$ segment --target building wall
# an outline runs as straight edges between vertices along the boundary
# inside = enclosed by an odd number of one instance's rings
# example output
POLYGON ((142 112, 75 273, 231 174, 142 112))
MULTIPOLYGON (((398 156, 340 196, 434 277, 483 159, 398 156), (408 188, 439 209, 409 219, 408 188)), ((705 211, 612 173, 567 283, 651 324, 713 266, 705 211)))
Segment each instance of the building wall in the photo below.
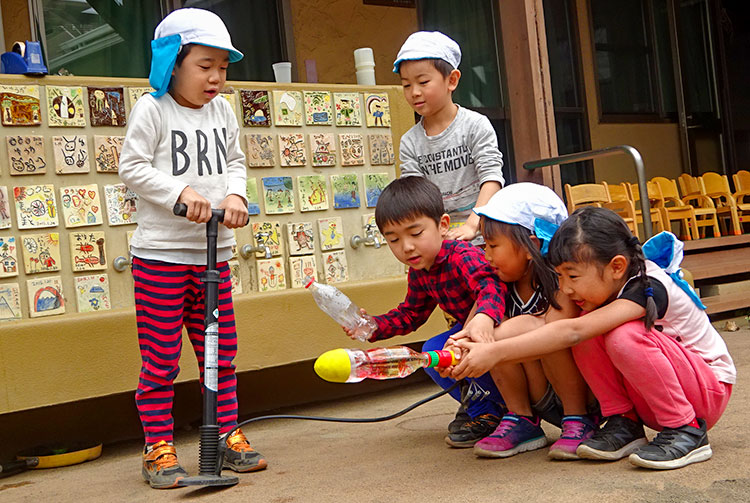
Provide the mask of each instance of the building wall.
POLYGON ((1 0, 0 7, 2 11, 3 32, 5 42, 6 50, 10 50, 14 41, 24 41, 30 39, 30 27, 28 5, 28 0, 1 0))

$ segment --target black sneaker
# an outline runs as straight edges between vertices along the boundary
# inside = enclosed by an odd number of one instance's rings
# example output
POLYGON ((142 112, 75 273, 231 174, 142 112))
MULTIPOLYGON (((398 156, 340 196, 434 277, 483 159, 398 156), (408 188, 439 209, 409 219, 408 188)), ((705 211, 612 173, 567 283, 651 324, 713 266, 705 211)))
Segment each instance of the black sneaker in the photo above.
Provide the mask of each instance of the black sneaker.
POLYGON ((500 419, 497 415, 486 413, 479 416, 464 423, 459 430, 445 437, 446 443, 452 447, 463 448, 473 447, 475 443, 493 433, 499 424, 500 419))
POLYGON ((471 416, 467 413, 463 405, 460 405, 454 419, 449 423, 448 428, 448 433, 455 433, 461 429, 465 423, 471 420, 471 416))
POLYGON ((612 461, 622 459, 647 443, 642 423, 634 421, 626 417, 618 415, 609 417, 605 425, 595 433, 591 438, 584 441, 577 447, 576 454, 581 458, 599 460, 608 460, 612 461))
POLYGON ((675 429, 666 428, 659 432, 652 442, 636 451, 629 456, 629 461, 636 466, 654 469, 671 469, 680 468, 690 464, 704 461, 712 458, 712 450, 708 441, 706 425, 704 419, 698 419, 699 428, 687 425, 675 429))

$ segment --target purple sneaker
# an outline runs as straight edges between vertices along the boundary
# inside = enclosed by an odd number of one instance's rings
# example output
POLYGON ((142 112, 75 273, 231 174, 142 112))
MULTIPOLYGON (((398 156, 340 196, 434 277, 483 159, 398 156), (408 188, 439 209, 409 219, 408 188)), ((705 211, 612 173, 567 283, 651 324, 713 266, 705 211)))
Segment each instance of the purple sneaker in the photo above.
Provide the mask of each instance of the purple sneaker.
POLYGON ((502 419, 499 425, 492 434, 477 442, 474 446, 474 453, 480 457, 500 458, 512 456, 518 453, 538 449, 546 446, 547 440, 541 427, 539 417, 535 422, 508 412, 502 419))
POLYGON ((550 448, 548 455, 551 459, 568 460, 573 460, 580 459, 576 452, 578 445, 583 441, 592 437, 598 425, 587 416, 571 416, 562 417, 562 431, 560 437, 550 448))

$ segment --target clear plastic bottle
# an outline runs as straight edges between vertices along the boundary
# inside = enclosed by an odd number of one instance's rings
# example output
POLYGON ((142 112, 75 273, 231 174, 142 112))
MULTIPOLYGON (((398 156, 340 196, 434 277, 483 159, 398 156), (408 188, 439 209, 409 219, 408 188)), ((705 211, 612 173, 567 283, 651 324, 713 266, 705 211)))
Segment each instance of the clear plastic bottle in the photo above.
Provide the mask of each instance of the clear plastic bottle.
POLYGON ((373 332, 377 329, 377 325, 371 318, 362 316, 358 307, 344 294, 334 286, 317 283, 313 280, 309 279, 305 286, 312 294, 318 306, 339 324, 353 331, 356 339, 365 342, 369 339, 373 332))
POLYGON ((422 353, 413 350, 405 346, 393 346, 395 347, 375 348, 366 350, 356 349, 335 349, 322 354, 315 362, 314 369, 321 378, 330 382, 349 383, 359 382, 366 378, 381 380, 408 376, 420 368, 427 367, 446 367, 456 363, 455 354, 449 350, 430 351, 422 353))

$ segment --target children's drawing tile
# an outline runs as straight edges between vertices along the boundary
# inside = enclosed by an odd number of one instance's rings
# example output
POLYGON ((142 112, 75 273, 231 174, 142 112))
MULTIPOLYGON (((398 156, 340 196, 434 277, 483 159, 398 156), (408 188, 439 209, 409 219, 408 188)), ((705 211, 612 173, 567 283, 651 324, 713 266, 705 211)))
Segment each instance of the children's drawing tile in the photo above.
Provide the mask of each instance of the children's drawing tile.
POLYGON ((356 208, 360 208, 360 198, 358 182, 356 174, 343 174, 339 175, 330 175, 335 209, 356 208))
POLYGON ((39 86, 35 85, 0 85, 0 112, 2 115, 2 126, 28 126, 41 125, 41 118, 40 93, 39 86))
POLYGON ((366 199, 366 206, 371 208, 376 206, 378 200, 380 195, 389 182, 389 173, 367 173, 363 175, 366 199))
POLYGON ((318 167, 335 166, 336 162, 336 150, 334 136, 332 133, 313 133, 309 135, 311 155, 311 163, 313 167, 318 167))
POLYGON ((88 86, 88 95, 90 118, 91 126, 110 126, 121 127, 126 125, 125 111, 124 92, 123 87, 94 87, 88 86))
POLYGON ((263 197, 266 214, 274 214, 293 213, 295 209, 292 177, 262 177, 262 183, 263 197))
POLYGON ((26 234, 20 237, 23 246, 24 268, 26 274, 31 274, 61 270, 61 261, 59 233, 44 233, 40 234, 26 234))
POLYGON ((306 158, 304 134, 300 133, 292 133, 288 134, 278 134, 279 146, 280 164, 282 167, 303 166, 306 164, 306 158))
POLYGON ((247 163, 249 167, 271 167, 275 165, 274 142, 274 136, 270 134, 246 134, 247 154, 247 163))
POLYGON ((55 163, 55 170, 57 174, 63 174, 86 173, 90 172, 87 139, 85 135, 52 136, 54 157, 55 163))
POLYGON ((61 314, 65 313, 65 305, 62 287, 62 280, 60 276, 54 276, 31 279, 27 279, 27 289, 30 314, 31 318, 61 314))
POLYGON ((6 137, 9 171, 11 175, 25 175, 42 174, 46 173, 46 167, 47 163, 45 155, 44 140, 43 136, 30 136, 17 135, 6 137))
POLYGON ((336 121, 336 126, 362 126, 361 115, 361 106, 360 93, 334 93, 334 101, 336 121))
POLYGON ((55 86, 47 85, 46 90, 49 121, 48 125, 51 127, 86 127, 83 102, 84 100, 82 87, 77 87, 55 86))
POLYGON ((274 121, 274 125, 279 126, 303 126, 303 113, 304 109, 302 92, 296 91, 274 90, 273 93, 274 121))
POLYGON ((256 261, 258 273, 258 277, 259 291, 262 292, 280 290, 286 289, 286 282, 283 258, 278 258, 259 260, 256 261))
POLYGON ((367 127, 390 127, 391 123, 389 104, 387 93, 369 93, 365 95, 365 105, 366 123, 367 127))
POLYGON ((228 265, 230 269, 231 289, 231 293, 233 296, 239 294, 243 293, 243 292, 240 274, 240 264, 238 260, 229 260, 228 265))
POLYGON ((70 228, 97 225, 101 224, 103 220, 102 215, 102 208, 97 184, 90 184, 86 185, 61 187, 60 191, 62 211, 65 227, 70 228))
POLYGON ((138 196, 123 184, 104 185, 104 194, 107 210, 108 222, 110 226, 132 224, 137 222, 137 202, 138 196))
POLYGON ((370 234, 377 240, 381 243, 381 248, 384 248, 385 241, 377 226, 374 213, 367 214, 362 214, 362 222, 363 230, 366 235, 370 234))
POLYGON ((341 151, 342 166, 349 166, 364 165, 364 148, 362 135, 357 133, 345 133, 339 135, 340 153, 341 151))
POLYGON ((349 279, 348 266, 344 249, 339 251, 323 252, 322 256, 325 279, 327 284, 339 283, 348 281, 349 279))
POLYGON ((127 93, 130 104, 130 110, 134 107, 138 99, 147 94, 156 91, 151 87, 127 87, 127 93))
POLYGON ((235 116, 237 115, 236 94, 233 89, 226 89, 218 94, 221 97, 229 103, 231 109, 235 116))
POLYGON ((104 231, 77 231, 69 233, 68 238, 70 244, 71 264, 74 272, 97 270, 103 270, 107 268, 108 263, 105 244, 106 240, 104 231))
POLYGON ((118 171, 120 157, 125 137, 123 136, 114 136, 94 135, 94 159, 97 172, 112 173, 117 173, 118 171))
POLYGON ((305 112, 306 122, 307 125, 331 125, 333 122, 333 110, 331 93, 327 91, 304 91, 305 112))
POLYGON ((51 183, 41 185, 19 186, 13 188, 17 222, 19 229, 28 229, 37 228, 54 227, 58 225, 58 214, 54 187, 51 183))
POLYGON ((0 186, 0 229, 11 228, 11 223, 10 202, 6 186, 0 186))
POLYGON ((381 135, 369 135, 370 163, 372 165, 390 165, 395 163, 395 156, 393 147, 392 136, 389 134, 385 134, 381 135))
MULTIPOLYGON (((283 254, 283 246, 281 236, 281 227, 279 222, 275 221, 252 222, 252 231, 255 247, 268 246, 272 256, 278 256, 283 254)), ((265 257, 265 251, 258 251, 255 256, 260 258, 265 257)))
POLYGON ((289 271, 291 288, 304 288, 309 278, 315 280, 317 279, 317 269, 315 257, 314 255, 304 255, 306 256, 289 257, 289 271))
POLYGON ((108 276, 105 272, 101 274, 87 275, 74 277, 78 312, 90 312, 107 310, 111 309, 110 294, 108 276))
POLYGON ((322 175, 305 175, 297 177, 298 192, 301 212, 325 210, 329 208, 325 177, 322 175))
POLYGON ((0 278, 2 278, 18 276, 18 258, 16 241, 14 236, 0 236, 0 278))
POLYGON ((290 222, 286 224, 287 245, 290 255, 295 256, 311 254, 315 252, 315 242, 313 226, 312 222, 290 222))
POLYGON ((257 183, 257 179, 254 177, 247 177, 246 193, 246 197, 248 206, 248 215, 259 215, 260 213, 259 199, 257 183))
POLYGON ((344 243, 343 226, 341 217, 328 217, 324 218, 318 219, 318 225, 320 237, 320 242, 321 250, 326 251, 330 250, 343 249, 344 247, 344 243))
POLYGON ((20 299, 20 289, 18 283, 4 283, 0 285, 0 320, 8 320, 21 319, 22 317, 20 299))
POLYGON ((240 90, 242 108, 242 118, 243 125, 247 127, 258 126, 271 126, 271 116, 269 95, 268 91, 262 90, 243 90, 240 90))

